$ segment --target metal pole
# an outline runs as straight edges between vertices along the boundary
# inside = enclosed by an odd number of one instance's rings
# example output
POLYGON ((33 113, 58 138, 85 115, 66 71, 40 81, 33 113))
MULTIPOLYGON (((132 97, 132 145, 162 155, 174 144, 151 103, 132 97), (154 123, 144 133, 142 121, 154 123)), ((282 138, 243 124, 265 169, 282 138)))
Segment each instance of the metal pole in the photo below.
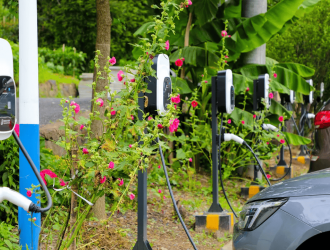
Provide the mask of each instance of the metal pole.
MULTIPOLYGON (((39 99, 38 76, 38 61, 37 6, 37 0, 25 0, 19 2, 19 77, 20 81, 19 96, 19 108, 20 138, 22 142, 39 171, 40 171, 40 152, 39 129, 39 99)), ((29 214, 21 208, 18 208, 18 215, 20 238, 20 244, 24 250, 28 246, 29 250, 34 250, 38 249, 38 241, 40 230, 41 218, 40 213, 32 215, 36 218, 35 224, 38 226, 31 225, 29 214), (30 238, 33 232, 33 240, 30 238)), ((20 149, 19 158, 20 167, 19 172, 20 177, 19 184, 20 193, 26 196, 27 188, 31 188, 31 184, 38 185, 39 183, 33 171, 20 149)), ((40 201, 33 195, 30 199, 35 203, 40 205, 40 201)))
POLYGON ((219 194, 218 171, 218 150, 217 136, 218 132, 217 111, 217 107, 216 103, 217 97, 216 95, 217 91, 217 77, 212 77, 212 182, 213 198, 213 202, 208 212, 222 212, 223 210, 219 202, 218 196, 219 194))
MULTIPOLYGON (((140 170, 138 172, 138 224, 137 241, 133 249, 134 250, 152 250, 152 249, 147 239, 147 170, 145 169, 144 171, 140 170)), ((138 96, 138 102, 140 109, 138 112, 138 116, 139 120, 143 120, 144 104, 144 93, 140 92, 138 96)), ((143 141, 140 141, 139 144, 143 144, 143 141)), ((146 129, 144 132, 147 133, 146 129)))

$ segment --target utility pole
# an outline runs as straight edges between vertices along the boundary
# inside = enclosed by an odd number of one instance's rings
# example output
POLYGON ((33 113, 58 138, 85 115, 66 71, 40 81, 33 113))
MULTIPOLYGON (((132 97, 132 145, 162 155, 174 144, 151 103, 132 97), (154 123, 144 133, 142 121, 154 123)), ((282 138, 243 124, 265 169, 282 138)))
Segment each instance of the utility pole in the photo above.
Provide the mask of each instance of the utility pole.
MULTIPOLYGON (((19 2, 19 77, 20 81, 19 96, 19 104, 20 110, 19 114, 20 132, 20 138, 22 142, 39 171, 40 171, 40 152, 39 129, 39 95, 38 72, 38 44, 37 21, 37 0, 25 0, 19 2)), ((23 250, 29 249, 38 250, 38 240, 40 231, 41 219, 40 213, 31 215, 36 218, 35 225, 30 221, 31 217, 24 209, 19 207, 18 210, 18 218, 20 237, 20 244, 23 250)), ((21 194, 26 196, 27 191, 26 188, 31 188, 31 184, 38 185, 39 182, 21 150, 19 151, 19 190, 21 194)), ((41 205, 34 193, 29 199, 36 204, 41 205)))
MULTIPOLYGON (((267 12, 267 0, 243 0, 242 3, 242 17, 248 18, 267 12)), ((264 44, 259 47, 249 52, 242 54, 243 61, 244 65, 249 64, 265 64, 266 62, 266 44, 264 44)))

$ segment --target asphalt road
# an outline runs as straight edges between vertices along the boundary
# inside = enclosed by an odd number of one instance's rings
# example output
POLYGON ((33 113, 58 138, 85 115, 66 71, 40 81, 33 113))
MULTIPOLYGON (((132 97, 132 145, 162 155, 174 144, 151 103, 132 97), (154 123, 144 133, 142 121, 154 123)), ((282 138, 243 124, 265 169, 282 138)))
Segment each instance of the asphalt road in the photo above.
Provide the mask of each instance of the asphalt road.
MULTIPOLYGON (((39 101, 39 119, 40 125, 45 125, 55 121, 62 118, 62 107, 60 106, 60 102, 61 98, 40 98, 39 101)), ((91 98, 77 98, 73 100, 80 105, 81 111, 86 111, 90 110, 90 106, 91 106, 90 102, 91 98)), ((19 115, 17 115, 18 122, 19 124, 19 115)), ((19 104, 18 106, 18 114, 19 112, 19 104)), ((17 100, 17 105, 19 102, 19 100, 17 100)))

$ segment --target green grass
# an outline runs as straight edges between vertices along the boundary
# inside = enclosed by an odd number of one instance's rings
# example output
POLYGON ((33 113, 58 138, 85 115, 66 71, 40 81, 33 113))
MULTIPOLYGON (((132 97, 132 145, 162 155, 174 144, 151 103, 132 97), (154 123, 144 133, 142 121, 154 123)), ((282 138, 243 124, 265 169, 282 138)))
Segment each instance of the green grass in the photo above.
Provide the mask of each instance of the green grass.
POLYGON ((60 83, 66 83, 68 84, 75 83, 78 87, 79 81, 78 79, 71 76, 66 76, 64 75, 51 72, 51 70, 46 67, 39 67, 39 83, 44 83, 48 81, 49 80, 55 80, 57 84, 60 83))

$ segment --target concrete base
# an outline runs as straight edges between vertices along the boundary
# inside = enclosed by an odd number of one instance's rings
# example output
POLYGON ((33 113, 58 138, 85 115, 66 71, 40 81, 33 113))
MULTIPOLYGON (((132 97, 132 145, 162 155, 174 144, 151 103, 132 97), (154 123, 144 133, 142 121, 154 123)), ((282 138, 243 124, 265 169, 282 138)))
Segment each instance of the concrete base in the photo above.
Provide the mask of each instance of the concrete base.
POLYGON ((270 171, 272 172, 274 177, 270 178, 273 179, 280 178, 286 174, 288 170, 288 174, 282 179, 289 179, 294 177, 294 166, 291 166, 291 168, 289 168, 286 166, 273 166, 275 167, 270 167, 270 171))
POLYGON ((252 185, 249 187, 241 187, 241 197, 246 198, 244 199, 249 199, 251 198, 262 190, 266 188, 265 187, 258 185, 252 185))
POLYGON ((231 233, 233 232, 234 220, 234 216, 232 212, 228 212, 224 211, 220 213, 210 213, 206 212, 195 215, 195 231, 198 232, 202 232, 204 231, 209 233, 213 233, 216 238, 220 238, 223 237, 225 232, 229 232, 231 233))
POLYGON ((221 248, 221 250, 232 250, 233 248, 233 243, 231 240, 230 242, 226 244, 226 245, 221 248))
POLYGON ((310 159, 308 155, 304 155, 306 156, 298 156, 292 159, 293 161, 293 162, 302 164, 303 165, 308 165, 308 167, 310 163, 310 159))

